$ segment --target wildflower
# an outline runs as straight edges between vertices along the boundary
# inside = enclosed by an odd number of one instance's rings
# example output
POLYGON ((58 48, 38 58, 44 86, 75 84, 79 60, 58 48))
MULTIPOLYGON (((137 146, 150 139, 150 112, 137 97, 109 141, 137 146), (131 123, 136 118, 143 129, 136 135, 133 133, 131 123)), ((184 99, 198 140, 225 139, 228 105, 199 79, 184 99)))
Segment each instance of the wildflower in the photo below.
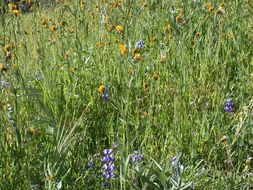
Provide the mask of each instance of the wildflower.
POLYGON ((109 95, 107 91, 106 90, 106 86, 105 85, 101 85, 98 89, 98 91, 101 95, 102 93, 102 100, 105 104, 108 100, 109 98, 109 95))
POLYGON ((30 127, 29 130, 29 134, 31 135, 35 135, 35 131, 36 132, 34 128, 32 127, 30 127))
POLYGON ((98 41, 97 44, 96 44, 99 49, 100 49, 102 45, 101 41, 98 41))
POLYGON ((122 34, 124 33, 124 31, 123 26, 119 25, 117 26, 116 27, 116 31, 122 34))
POLYGON ((47 20, 44 16, 42 19, 42 25, 45 27, 48 25, 47 20))
POLYGON ((62 27, 63 27, 67 25, 67 22, 66 21, 62 21, 58 24, 62 27))
POLYGON ((144 41, 141 40, 137 42, 135 46, 135 48, 140 49, 144 49, 145 48, 145 44, 144 41))
POLYGON ((167 24, 165 27, 166 30, 171 30, 172 28, 170 24, 167 24))
POLYGON ((86 165, 86 169, 89 169, 93 167, 93 162, 92 161, 90 162, 86 165))
POLYGON ((17 18, 19 15, 19 11, 15 9, 16 10, 12 10, 12 14, 13 12, 17 18))
POLYGON ((174 156, 172 159, 172 166, 176 166, 177 162, 176 164, 177 158, 177 156, 174 156))
POLYGON ((135 60, 138 61, 142 60, 142 58, 140 54, 138 53, 137 52, 134 56, 135 60))
POLYGON ((50 27, 50 31, 53 32, 57 30, 57 29, 56 25, 54 25, 50 27))
POLYGON ((142 155, 137 153, 136 151, 132 156, 131 159, 132 159, 132 163, 137 163, 135 162, 142 161, 143 160, 143 156, 142 155))
POLYGON ((105 90, 105 86, 103 85, 102 85, 98 88, 98 92, 101 94, 104 94, 105 90))
POLYGON ((158 80, 159 76, 159 73, 158 72, 154 72, 153 74, 153 78, 154 80, 158 80))
POLYGON ((108 93, 104 93, 102 96, 102 100, 105 104, 107 102, 109 98, 109 94, 108 93))
POLYGON ((149 85, 146 81, 145 83, 144 81, 143 86, 144 91, 146 91, 148 89, 149 85))
POLYGON ((232 99, 229 99, 225 101, 224 106, 224 111, 228 113, 232 113, 235 112, 236 107, 235 104, 232 99))
POLYGON ((137 48, 133 48, 131 52, 132 52, 133 55, 138 53, 138 49, 137 48))
POLYGON ((8 44, 7 44, 3 47, 3 51, 6 53, 10 51, 11 50, 11 46, 8 44))
POLYGON ((9 82, 2 80, 0 82, 3 89, 6 89, 11 87, 11 84, 9 82))
POLYGON ((112 145, 112 148, 115 149, 117 148, 118 144, 116 144, 115 141, 112 145))
POLYGON ((127 52, 127 50, 125 46, 123 44, 119 44, 120 54, 123 56, 125 56, 127 52))
POLYGON ((101 161, 105 164, 102 167, 102 171, 103 171, 102 175, 106 181, 107 180, 114 179, 115 177, 114 171, 116 168, 115 164, 114 163, 115 160, 113 154, 112 149, 105 149, 103 152, 103 156, 101 161))
POLYGON ((176 18, 176 23, 183 23, 183 19, 179 14, 176 18))
POLYGON ((0 66, 0 71, 5 72, 8 70, 6 66, 7 65, 5 65, 1 63, 0 66))
POLYGON ((213 10, 213 7, 211 3, 207 3, 203 6, 210 12, 213 10))

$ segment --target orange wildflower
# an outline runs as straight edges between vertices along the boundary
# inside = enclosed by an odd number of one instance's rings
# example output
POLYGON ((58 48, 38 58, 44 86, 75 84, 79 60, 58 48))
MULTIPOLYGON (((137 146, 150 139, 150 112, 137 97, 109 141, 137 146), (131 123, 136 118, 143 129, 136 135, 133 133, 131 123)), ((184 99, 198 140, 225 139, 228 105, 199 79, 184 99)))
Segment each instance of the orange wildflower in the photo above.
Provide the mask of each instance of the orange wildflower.
POLYGON ((127 52, 127 50, 125 46, 123 44, 119 44, 120 54, 123 56, 125 56, 127 52))

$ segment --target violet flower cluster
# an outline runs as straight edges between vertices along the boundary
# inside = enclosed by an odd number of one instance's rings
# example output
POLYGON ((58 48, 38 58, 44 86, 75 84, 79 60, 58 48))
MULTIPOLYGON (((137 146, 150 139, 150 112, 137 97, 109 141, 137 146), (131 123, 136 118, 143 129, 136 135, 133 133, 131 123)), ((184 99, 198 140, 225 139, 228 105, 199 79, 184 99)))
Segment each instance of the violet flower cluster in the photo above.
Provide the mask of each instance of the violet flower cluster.
POLYGON ((132 157, 132 163, 135 163, 139 161, 143 161, 143 156, 140 154, 136 152, 132 155, 131 159, 132 157))
POLYGON ((112 150, 113 149, 105 149, 103 152, 103 156, 101 161, 105 164, 102 167, 103 174, 102 174, 104 178, 104 179, 108 180, 116 178, 115 177, 114 171, 116 167, 115 168, 114 160, 115 162, 114 156, 112 150))
POLYGON ((235 104, 232 99, 229 99, 225 101, 224 106, 224 111, 228 113, 232 113, 235 112, 236 107, 235 104))
POLYGON ((144 49, 145 48, 145 44, 144 41, 141 40, 137 42, 135 46, 137 49, 144 49))

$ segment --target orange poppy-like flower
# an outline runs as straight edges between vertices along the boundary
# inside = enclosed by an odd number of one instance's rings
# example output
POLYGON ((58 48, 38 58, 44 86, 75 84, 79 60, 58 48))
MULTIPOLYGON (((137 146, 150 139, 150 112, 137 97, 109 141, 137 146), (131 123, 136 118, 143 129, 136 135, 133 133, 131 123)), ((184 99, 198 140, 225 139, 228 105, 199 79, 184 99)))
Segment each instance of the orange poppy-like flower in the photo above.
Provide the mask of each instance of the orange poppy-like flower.
POLYGON ((123 44, 119 44, 120 54, 123 56, 125 56, 127 52, 127 50, 125 46, 123 44))

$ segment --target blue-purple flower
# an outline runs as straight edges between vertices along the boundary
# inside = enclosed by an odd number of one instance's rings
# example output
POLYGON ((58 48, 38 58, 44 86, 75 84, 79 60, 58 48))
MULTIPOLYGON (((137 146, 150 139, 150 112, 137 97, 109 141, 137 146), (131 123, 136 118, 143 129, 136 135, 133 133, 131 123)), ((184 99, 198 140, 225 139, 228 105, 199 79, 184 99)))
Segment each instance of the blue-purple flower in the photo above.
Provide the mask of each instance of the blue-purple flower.
POLYGON ((236 107, 235 104, 232 99, 229 99, 225 101, 224 106, 224 111, 228 113, 232 113, 235 112, 236 107))
POLYGON ((89 162, 86 166, 86 169, 89 169, 93 167, 93 162, 89 162))
POLYGON ((144 49, 145 48, 145 44, 144 41, 141 40, 137 42, 135 46, 135 48, 140 49, 144 49))
POLYGON ((132 163, 137 163, 135 162, 142 161, 143 160, 143 156, 140 154, 136 152, 132 155, 131 160, 132 158, 132 163))
POLYGON ((103 151, 103 155, 101 161, 105 164, 102 167, 103 174, 101 175, 105 178, 104 179, 108 180, 113 179, 115 178, 114 169, 115 171, 116 167, 114 163, 115 160, 114 157, 112 150, 113 149, 106 149, 104 150, 103 151))
POLYGON ((105 85, 101 85, 98 89, 98 91, 101 95, 102 93, 102 101, 105 103, 108 101, 109 97, 108 91, 106 86, 105 85))

